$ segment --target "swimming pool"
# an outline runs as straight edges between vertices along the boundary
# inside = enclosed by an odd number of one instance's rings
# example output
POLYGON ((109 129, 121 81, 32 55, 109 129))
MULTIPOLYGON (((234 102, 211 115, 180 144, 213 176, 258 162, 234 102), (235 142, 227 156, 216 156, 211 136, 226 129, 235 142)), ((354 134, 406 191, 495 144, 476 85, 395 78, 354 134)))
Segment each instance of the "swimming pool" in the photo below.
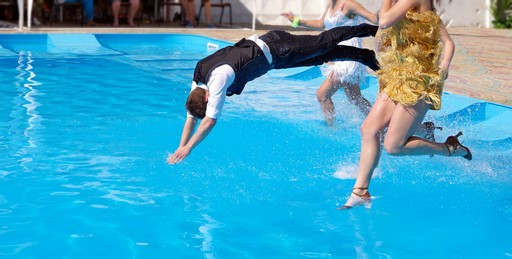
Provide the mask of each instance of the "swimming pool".
MULTIPOLYGON (((213 132, 183 163, 172 166, 165 163, 166 156, 177 147, 185 117, 184 104, 195 63, 214 49, 229 43, 194 35, 33 34, 29 35, 2 35, 0 39, 1 84, 0 89, 0 258, 347 258, 512 258, 512 173, 512 109, 508 107, 447 93, 441 111, 428 113, 429 119, 446 128, 437 134, 440 140, 461 130, 464 134, 463 142, 472 148, 474 159, 470 162, 457 158, 435 157, 392 157, 384 154, 371 186, 375 199, 371 209, 335 210, 348 196, 354 180, 359 154, 359 125, 363 119, 341 93, 334 96, 339 119, 334 129, 325 126, 314 95, 322 79, 317 67, 274 71, 248 84, 242 95, 228 98, 222 117, 213 132)), ((373 101, 377 90, 375 79, 368 76, 362 93, 373 101)))

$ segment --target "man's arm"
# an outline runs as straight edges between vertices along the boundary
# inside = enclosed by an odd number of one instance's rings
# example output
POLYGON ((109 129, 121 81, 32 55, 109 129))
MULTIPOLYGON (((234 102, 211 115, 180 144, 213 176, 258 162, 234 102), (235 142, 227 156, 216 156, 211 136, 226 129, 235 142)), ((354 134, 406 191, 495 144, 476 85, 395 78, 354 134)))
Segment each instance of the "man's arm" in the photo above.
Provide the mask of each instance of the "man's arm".
POLYGON ((206 138, 215 125, 217 120, 212 118, 206 117, 202 120, 196 132, 192 135, 193 130, 197 122, 196 118, 187 117, 183 130, 179 148, 173 154, 168 157, 167 162, 171 164, 175 164, 180 162, 188 156, 192 150, 194 148, 205 138, 206 138))
POLYGON ((183 129, 179 147, 181 147, 185 146, 188 142, 194 131, 195 127, 197 123, 197 119, 193 117, 187 116, 187 118, 183 129))
POLYGON ((227 87, 233 83, 235 76, 234 70, 228 65, 223 65, 214 69, 210 75, 208 83, 207 102, 206 115, 202 120, 195 133, 193 133, 198 119, 188 116, 183 130, 179 148, 175 152, 167 158, 167 162, 171 164, 175 164, 180 162, 187 157, 190 153, 203 139, 207 137, 216 124, 217 120, 221 115, 221 111, 225 100, 227 87))

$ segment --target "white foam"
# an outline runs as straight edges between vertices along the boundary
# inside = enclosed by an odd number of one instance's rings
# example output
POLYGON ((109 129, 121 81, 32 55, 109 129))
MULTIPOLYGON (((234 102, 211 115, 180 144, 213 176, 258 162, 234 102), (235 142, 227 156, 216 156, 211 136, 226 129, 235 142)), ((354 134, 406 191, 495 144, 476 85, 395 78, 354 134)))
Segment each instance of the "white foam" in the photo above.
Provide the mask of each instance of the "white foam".
MULTIPOLYGON (((344 180, 347 179, 355 179, 357 176, 358 165, 356 164, 351 164, 349 165, 340 165, 338 169, 333 173, 333 177, 344 180)), ((373 174, 373 178, 377 177, 381 177, 382 175, 381 171, 377 168, 378 169, 375 169, 373 174)))

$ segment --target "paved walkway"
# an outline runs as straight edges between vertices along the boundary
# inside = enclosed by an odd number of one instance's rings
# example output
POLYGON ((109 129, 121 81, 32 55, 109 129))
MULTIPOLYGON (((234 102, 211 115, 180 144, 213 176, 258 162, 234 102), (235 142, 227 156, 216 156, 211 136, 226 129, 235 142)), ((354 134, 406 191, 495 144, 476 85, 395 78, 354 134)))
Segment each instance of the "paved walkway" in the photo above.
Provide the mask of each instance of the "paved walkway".
MULTIPOLYGON (((453 59, 448 80, 445 86, 445 91, 507 105, 512 107, 512 30, 483 29, 475 28, 448 28, 450 33, 456 45, 456 52, 453 59)), ((87 33, 180 33, 199 34, 233 42, 243 37, 247 37, 256 33, 260 35, 271 29, 286 29, 301 34, 309 34, 318 32, 293 29, 289 27, 267 27, 254 31, 247 29, 190 29, 162 27, 114 28, 108 27, 84 28, 35 28, 31 31, 22 33, 49 33, 53 32, 64 33, 74 33, 78 32, 87 33)), ((0 30, 0 33, 18 33, 10 28, 9 30, 0 30)), ((368 39, 364 43, 366 47, 371 48, 372 41, 368 39)))
POLYGON ((445 90, 451 92, 512 106, 512 30, 454 28, 449 31, 456 45, 457 50, 453 59, 448 81, 445 90))

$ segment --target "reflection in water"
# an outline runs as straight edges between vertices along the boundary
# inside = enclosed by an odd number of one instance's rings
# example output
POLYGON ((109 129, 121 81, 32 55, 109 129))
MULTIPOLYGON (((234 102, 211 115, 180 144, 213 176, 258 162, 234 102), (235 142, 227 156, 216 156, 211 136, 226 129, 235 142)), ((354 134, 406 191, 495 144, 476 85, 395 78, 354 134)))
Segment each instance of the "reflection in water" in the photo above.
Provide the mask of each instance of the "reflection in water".
POLYGON ((19 56, 17 69, 19 73, 16 77, 15 85, 20 94, 16 97, 14 110, 12 115, 13 119, 11 123, 12 132, 17 132, 16 126, 17 127, 23 128, 23 140, 18 143, 23 143, 27 142, 27 145, 21 147, 16 153, 16 155, 21 157, 20 164, 26 172, 30 171, 27 167, 27 163, 31 162, 32 158, 28 156, 29 150, 37 147, 37 143, 35 131, 40 125, 41 118, 37 111, 37 107, 41 106, 41 104, 37 102, 35 97, 38 92, 36 86, 42 85, 35 80, 36 74, 33 70, 33 66, 32 64, 34 61, 30 52, 25 52, 21 51, 19 56), (26 124, 28 125, 22 127, 25 123, 25 117, 23 114, 29 115, 26 124), (24 99, 19 99, 20 95, 24 99))
POLYGON ((211 232, 216 228, 222 227, 222 224, 214 219, 210 216, 206 214, 202 215, 204 222, 199 228, 199 232, 202 234, 200 236, 203 240, 202 244, 201 249, 205 258, 210 259, 215 259, 216 257, 214 251, 213 240, 213 236, 211 232))
POLYGON ((197 219, 197 223, 201 224, 198 228, 199 234, 195 235, 194 237, 202 240, 200 248, 203 254, 204 258, 209 259, 217 259, 214 249, 213 240, 214 242, 213 230, 224 227, 223 223, 218 221, 211 216, 202 212, 206 210, 208 206, 201 203, 201 198, 197 196, 193 195, 184 195, 185 209, 187 211, 195 213, 201 213, 200 219, 197 219))
POLYGON ((349 211, 349 218, 350 224, 353 228, 354 238, 358 239, 356 242, 358 245, 354 247, 355 249, 357 259, 362 259, 373 258, 372 254, 374 253, 378 255, 378 259, 379 258, 391 259, 391 256, 381 251, 382 249, 382 241, 378 240, 377 232, 374 228, 371 220, 367 220, 361 223, 360 214, 357 214, 353 211, 349 211))

